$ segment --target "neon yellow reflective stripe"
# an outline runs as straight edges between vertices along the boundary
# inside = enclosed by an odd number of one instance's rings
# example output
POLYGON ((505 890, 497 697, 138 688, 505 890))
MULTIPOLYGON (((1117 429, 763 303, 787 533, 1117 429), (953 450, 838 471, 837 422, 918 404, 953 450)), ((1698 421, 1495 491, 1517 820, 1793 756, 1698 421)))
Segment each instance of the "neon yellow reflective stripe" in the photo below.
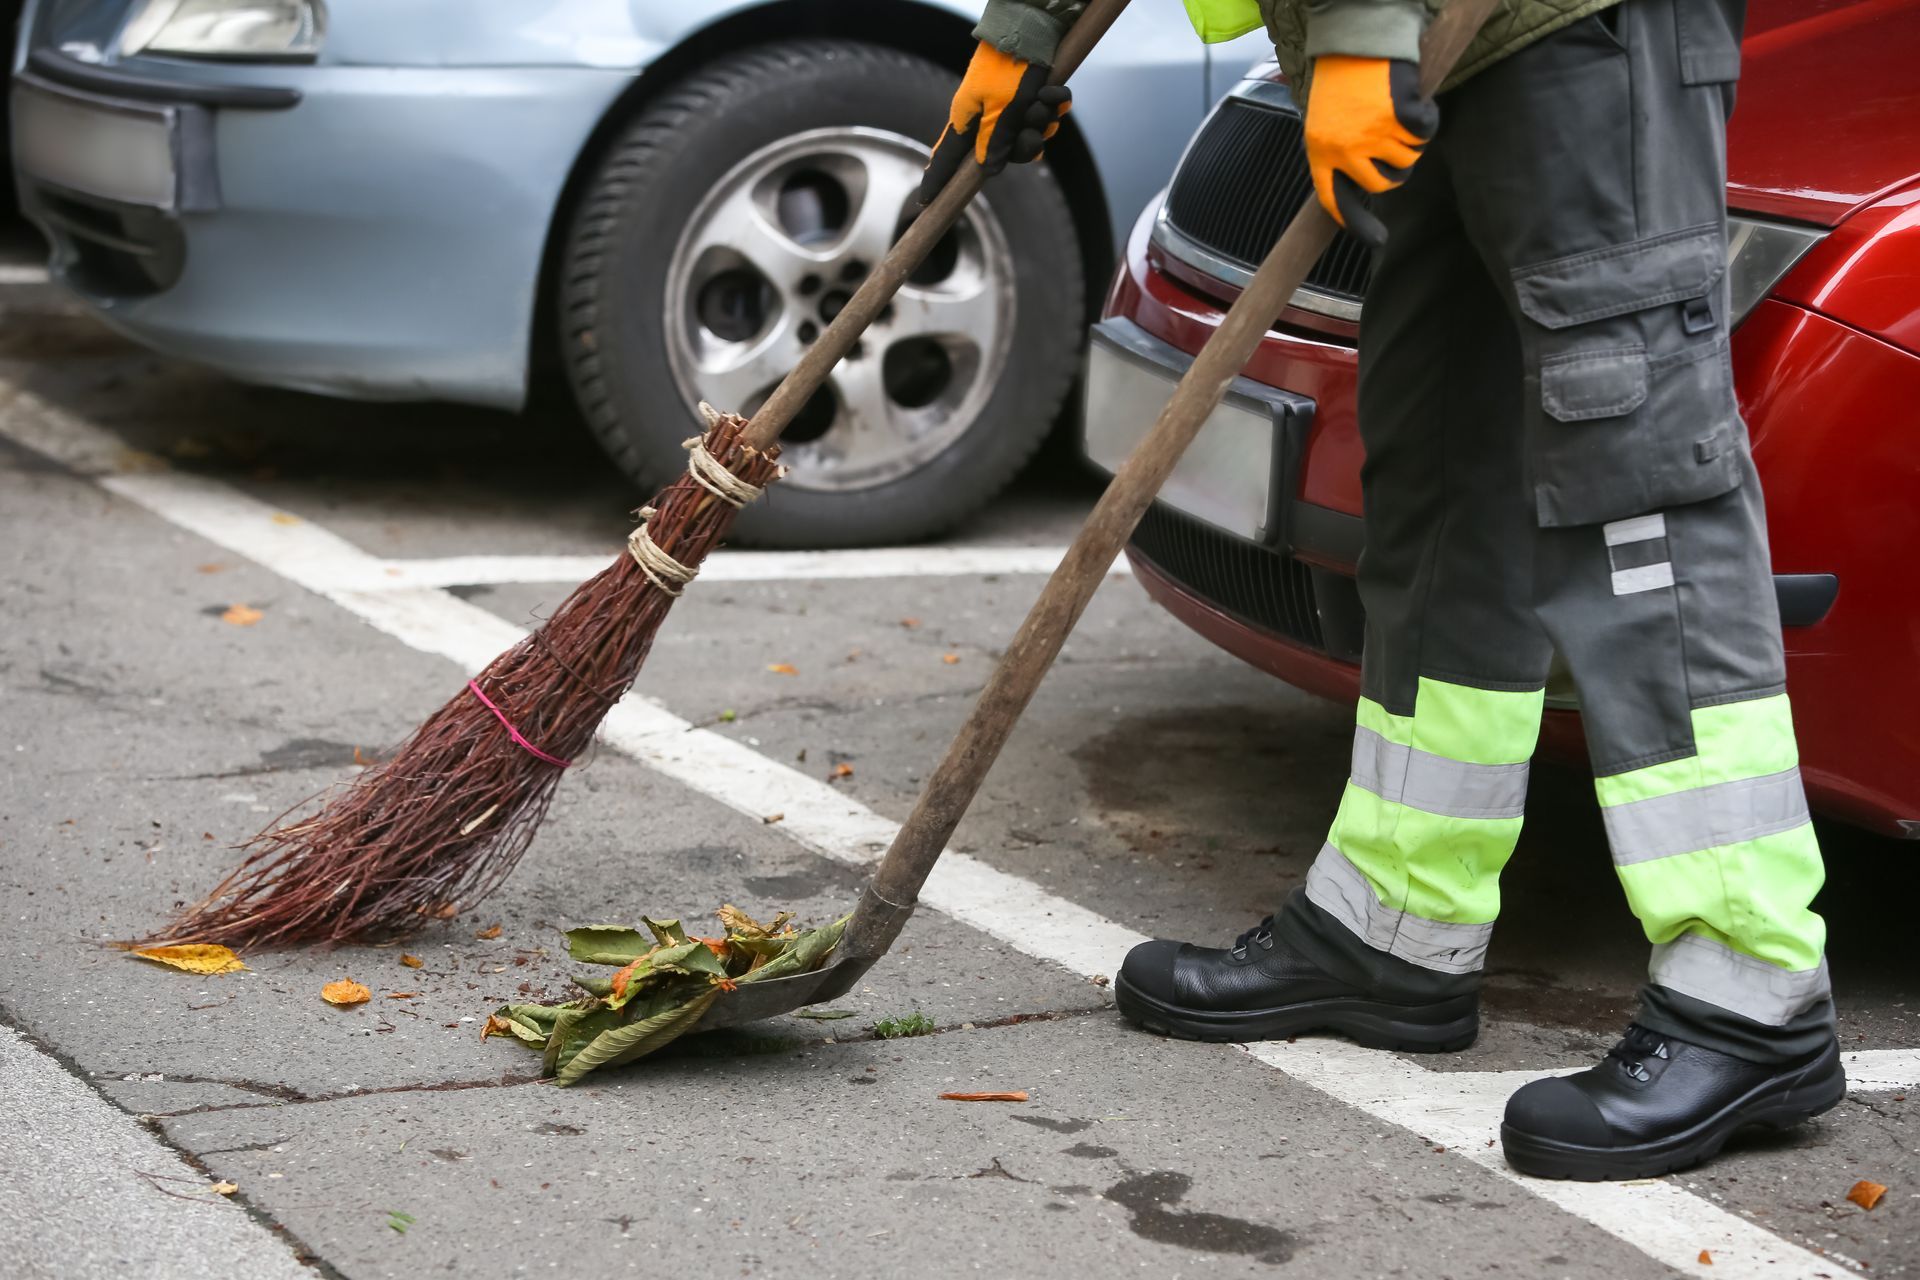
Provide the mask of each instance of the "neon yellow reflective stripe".
POLYGON ((1466 924, 1490 923, 1499 913, 1498 875, 1514 849, 1522 824, 1521 817, 1482 819, 1440 816, 1388 801, 1349 782, 1345 790, 1328 841, 1364 874, 1384 906, 1429 920, 1466 924))
POLYGON ((1596 790, 1602 806, 1614 806, 1716 784, 1778 773, 1797 767, 1798 758, 1788 697, 1784 694, 1695 709, 1691 714, 1697 748, 1694 756, 1596 779, 1596 790))
POLYGON ((1185 7, 1195 31, 1204 42, 1211 44, 1230 40, 1262 26, 1265 21, 1255 0, 1185 0, 1185 7))
POLYGON ((1466 763, 1492 765, 1518 764, 1529 760, 1536 746, 1545 690, 1517 692, 1484 690, 1423 677, 1418 682, 1414 717, 1394 715, 1372 699, 1360 699, 1356 723, 1377 733, 1390 742, 1466 763))
POLYGON ((1826 925, 1808 906, 1825 879, 1815 831, 1809 823, 1791 829, 1732 844, 1618 867, 1619 878, 1650 942, 1662 944, 1689 933, 1707 937, 1735 951, 1790 971, 1809 970, 1821 963, 1826 925))

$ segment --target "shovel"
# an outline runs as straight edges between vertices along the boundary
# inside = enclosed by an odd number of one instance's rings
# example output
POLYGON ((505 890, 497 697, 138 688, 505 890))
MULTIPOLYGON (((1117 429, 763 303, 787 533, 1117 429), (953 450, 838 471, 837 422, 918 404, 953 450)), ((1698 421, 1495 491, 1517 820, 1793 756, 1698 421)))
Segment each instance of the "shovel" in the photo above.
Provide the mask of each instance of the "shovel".
MULTIPOLYGON (((1191 365, 1147 436, 1116 474, 1028 615, 869 882, 830 964, 811 973, 742 986, 710 1007, 697 1029, 708 1030, 759 1020, 843 996, 885 954, 911 916, 920 890, 1042 679, 1133 530, 1201 427, 1338 230, 1317 201, 1309 197, 1191 365)), ((1431 22, 1422 40, 1421 91, 1431 97, 1499 0, 1454 0, 1431 22)), ((1101 6, 1098 0, 1067 36, 1072 41, 1101 6)), ((957 177, 939 200, 944 203, 962 180, 957 177)))

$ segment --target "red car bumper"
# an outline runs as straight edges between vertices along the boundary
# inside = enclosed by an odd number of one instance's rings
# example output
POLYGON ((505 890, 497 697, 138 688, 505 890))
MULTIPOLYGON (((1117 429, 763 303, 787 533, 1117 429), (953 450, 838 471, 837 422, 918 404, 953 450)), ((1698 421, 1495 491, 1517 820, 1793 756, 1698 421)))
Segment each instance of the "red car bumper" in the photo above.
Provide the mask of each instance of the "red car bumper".
MULTIPOLYGON (((1776 575, 1836 575, 1840 591, 1816 623, 1785 629, 1790 684, 1808 792, 1822 812, 1893 834, 1920 836, 1920 582, 1912 559, 1920 543, 1920 445, 1911 432, 1913 406, 1920 403, 1920 356, 1781 297, 1815 297, 1824 255, 1809 255, 1734 333, 1733 352, 1740 396, 1766 492, 1776 575)), ((1317 515, 1360 516, 1361 446, 1354 414, 1356 369, 1352 325, 1289 309, 1244 370, 1254 381, 1310 397, 1316 406, 1288 502, 1317 515)), ((1149 594, 1189 627, 1244 660, 1312 693, 1348 701, 1358 696, 1358 665, 1243 616, 1138 545, 1128 551, 1149 594)), ((1150 245, 1151 208, 1136 228, 1104 309, 1183 353, 1196 353, 1224 314, 1220 285, 1200 279, 1150 245)), ((1324 542, 1293 547, 1291 555, 1320 573, 1353 574, 1353 551, 1324 542)), ((1551 751, 1582 754, 1577 715, 1550 712, 1543 739, 1551 751)))

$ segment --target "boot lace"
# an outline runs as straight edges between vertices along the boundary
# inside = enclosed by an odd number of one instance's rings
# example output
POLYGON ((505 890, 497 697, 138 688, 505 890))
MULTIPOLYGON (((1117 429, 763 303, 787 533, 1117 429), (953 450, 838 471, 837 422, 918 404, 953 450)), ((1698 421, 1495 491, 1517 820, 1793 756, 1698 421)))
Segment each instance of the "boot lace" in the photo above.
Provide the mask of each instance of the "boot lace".
POLYGON ((1671 1055, 1668 1043, 1664 1037, 1637 1024, 1631 1024, 1623 1038, 1608 1051, 1607 1059, 1619 1062, 1621 1070, 1634 1079, 1644 1082, 1652 1078, 1646 1063, 1650 1060, 1668 1060, 1671 1055))
POLYGON ((1264 950, 1271 950, 1274 944, 1273 937, 1274 917, 1270 915, 1263 919, 1255 926, 1237 937, 1231 949, 1236 958, 1244 958, 1250 945, 1258 945, 1264 950))

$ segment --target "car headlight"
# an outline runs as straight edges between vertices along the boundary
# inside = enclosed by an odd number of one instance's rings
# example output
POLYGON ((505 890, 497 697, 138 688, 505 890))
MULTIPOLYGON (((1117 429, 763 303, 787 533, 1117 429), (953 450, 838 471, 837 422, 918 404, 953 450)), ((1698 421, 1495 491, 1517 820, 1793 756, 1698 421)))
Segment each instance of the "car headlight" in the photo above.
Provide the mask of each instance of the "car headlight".
POLYGON ((1736 326, 1769 294, 1801 257, 1827 234, 1824 230, 1730 214, 1728 247, 1731 303, 1730 327, 1736 326))
POLYGON ((120 54, 162 53, 221 58, 302 58, 317 55, 325 36, 326 12, 323 0, 143 0, 122 29, 119 42, 120 54))

